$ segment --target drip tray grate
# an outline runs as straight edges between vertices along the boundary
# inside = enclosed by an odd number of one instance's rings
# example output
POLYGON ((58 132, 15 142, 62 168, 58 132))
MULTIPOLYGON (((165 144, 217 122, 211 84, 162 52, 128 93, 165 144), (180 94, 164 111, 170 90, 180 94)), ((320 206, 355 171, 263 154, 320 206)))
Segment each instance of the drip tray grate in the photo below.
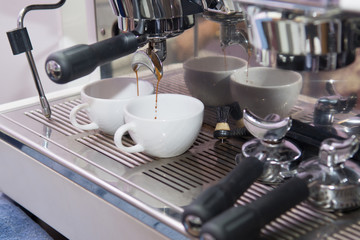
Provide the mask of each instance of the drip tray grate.
MULTIPOLYGON (((113 141, 111 137, 99 134, 94 134, 96 135, 91 135, 87 136, 77 139, 77 141, 87 146, 92 149, 101 153, 106 156, 115 160, 121 163, 130 168, 132 168, 153 161, 153 159, 143 154, 139 153, 129 154, 131 153, 122 152, 116 148, 113 141)), ((124 145, 129 146, 132 141, 129 137, 123 137, 124 145)))

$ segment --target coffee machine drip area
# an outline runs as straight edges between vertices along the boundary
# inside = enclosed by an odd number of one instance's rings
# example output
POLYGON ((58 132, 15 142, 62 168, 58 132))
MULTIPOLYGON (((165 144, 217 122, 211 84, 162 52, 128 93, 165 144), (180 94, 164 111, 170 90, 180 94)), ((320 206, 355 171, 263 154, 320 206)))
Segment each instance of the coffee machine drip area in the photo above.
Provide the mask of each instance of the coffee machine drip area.
MULTIPOLYGON (((50 78, 41 80, 65 84, 87 75, 100 67, 100 79, 95 82, 49 95, 44 115, 44 91, 40 91, 40 103, 36 99, 0 108, 0 150, 3 154, 0 160, 0 190, 23 207, 69 239, 283 239, 360 239, 360 108, 358 104, 359 81, 360 5, 347 0, 155 0, 94 0, 97 38, 97 43, 76 45, 50 54, 43 69, 50 78), (146 149, 145 143, 134 136, 135 128, 130 129, 120 140, 123 146, 121 151, 116 142, 117 131, 101 129, 107 108, 104 102, 116 95, 116 86, 105 87, 106 82, 134 81, 135 95, 137 78, 140 86, 140 95, 161 94, 185 95, 197 99, 184 110, 179 107, 176 112, 190 112, 199 99, 204 107, 202 123, 198 134, 190 148, 180 155, 159 158, 146 149), (126 150, 141 144, 145 145, 141 151, 126 150), (100 80, 105 86, 97 92, 94 87, 100 80), (91 106, 98 107, 98 116, 94 117, 91 106)), ((31 53, 32 47, 23 25, 19 23, 17 31, 7 33, 14 54, 31 53)), ((130 102, 125 108, 120 125, 128 125, 130 120, 130 102)), ((180 126, 169 134, 180 143, 185 131, 180 126)), ((158 118, 150 121, 162 121, 162 98, 156 98, 158 118)), ((110 113, 117 114, 115 107, 121 103, 112 103, 110 113)), ((36 74, 36 60, 32 59, 30 65, 36 74)), ((22 12, 22 22, 26 12, 35 9, 31 7, 22 12)), ((150 136, 150 142, 157 142, 159 137, 150 136)), ((163 142, 159 141, 157 150, 163 148, 163 142)), ((35 82, 41 88, 38 76, 35 82)))

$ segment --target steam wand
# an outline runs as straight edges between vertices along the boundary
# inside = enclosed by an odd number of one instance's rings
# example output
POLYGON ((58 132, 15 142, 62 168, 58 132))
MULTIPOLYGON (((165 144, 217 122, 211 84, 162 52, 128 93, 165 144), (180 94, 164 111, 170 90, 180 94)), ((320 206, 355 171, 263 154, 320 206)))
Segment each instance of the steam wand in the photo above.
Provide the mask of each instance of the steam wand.
POLYGON ((7 35, 14 55, 17 55, 21 53, 25 52, 29 65, 31 69, 35 84, 38 93, 43 114, 45 117, 50 118, 51 116, 51 111, 49 103, 45 95, 40 79, 33 56, 31 51, 32 47, 30 39, 26 28, 24 28, 24 18, 27 13, 32 10, 40 10, 55 9, 61 7, 65 2, 65 0, 61 0, 55 4, 44 4, 30 5, 22 9, 19 14, 17 21, 17 29, 7 32, 7 35))

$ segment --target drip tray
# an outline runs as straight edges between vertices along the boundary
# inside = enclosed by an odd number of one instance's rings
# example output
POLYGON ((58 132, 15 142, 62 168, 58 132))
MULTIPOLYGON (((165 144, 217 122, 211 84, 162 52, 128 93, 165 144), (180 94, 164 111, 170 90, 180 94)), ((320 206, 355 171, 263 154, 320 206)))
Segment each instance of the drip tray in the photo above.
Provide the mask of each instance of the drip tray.
MULTIPOLYGON (((151 157, 141 153, 128 153, 120 151, 114 144, 112 136, 104 134, 98 131, 85 131, 79 130, 72 126, 68 119, 69 114, 72 108, 81 102, 79 99, 72 100, 53 105, 53 116, 51 120, 46 119, 38 109, 25 112, 25 116, 43 124, 49 129, 56 129, 56 131, 64 135, 64 141, 67 141, 67 150, 77 154, 81 152, 82 158, 86 160, 88 166, 110 166, 107 170, 115 177, 121 177, 130 181, 140 188, 145 190, 150 191, 164 201, 177 206, 184 206, 190 203, 195 195, 202 191, 204 187, 224 177, 235 165, 235 155, 242 150, 240 143, 225 142, 221 144, 212 137, 212 128, 209 124, 204 124, 198 137, 189 151, 177 157, 162 159, 151 157)), ((81 112, 77 120, 83 124, 90 122, 85 113, 81 112)), ((123 139, 124 146, 135 145, 129 136, 125 136, 123 139)), ((206 113, 205 119, 211 119, 206 113)), ((153 206, 151 207, 159 208, 163 206, 153 206)), ((57 141, 63 141, 63 138, 57 141)))
MULTIPOLYGON (((213 127, 216 123, 216 109, 209 108, 205 109, 204 123, 200 133, 190 150, 178 157, 163 159, 154 158, 141 153, 131 154, 122 152, 115 147, 112 137, 97 131, 83 131, 75 128, 69 121, 69 114, 72 108, 80 103, 79 95, 56 100, 51 102, 52 112, 52 119, 48 120, 42 114, 38 105, 14 110, 1 114, 0 121, 3 127, 3 133, 19 141, 29 147, 91 181, 96 185, 104 188, 120 198, 145 204, 143 210, 153 216, 164 215, 161 221, 175 221, 181 226, 180 219, 182 207, 187 205, 202 191, 218 181, 234 168, 236 154, 240 152, 242 143, 239 139, 222 142, 213 139, 213 127)), ((305 202, 292 209, 262 229, 262 236, 266 239, 360 239, 360 211, 355 211, 347 214, 333 213, 327 213, 314 209, 305 202)), ((166 78, 161 82, 159 92, 189 94, 184 82, 182 69, 166 71, 166 78)), ((269 191, 273 188, 256 182, 236 203, 241 205, 249 203, 269 191)), ((312 121, 313 104, 304 101, 299 101, 292 111, 292 116, 302 121, 312 121)), ((90 122, 86 115, 83 111, 77 117, 79 122, 84 124, 90 122)), ((128 146, 133 144, 132 139, 126 136, 122 139, 128 146)), ((184 229, 176 229, 184 234, 184 229)), ((153 81, 150 75, 147 80, 153 81)), ((231 125, 237 124, 232 120, 231 125)))

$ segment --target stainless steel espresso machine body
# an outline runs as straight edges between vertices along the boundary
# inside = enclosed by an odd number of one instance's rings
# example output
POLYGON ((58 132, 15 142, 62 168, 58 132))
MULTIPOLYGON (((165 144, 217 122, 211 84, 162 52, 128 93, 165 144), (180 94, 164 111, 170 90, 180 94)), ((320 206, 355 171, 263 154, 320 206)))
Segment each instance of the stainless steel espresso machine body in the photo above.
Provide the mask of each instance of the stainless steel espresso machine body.
MULTIPOLYGON (((223 142, 213 137, 214 128, 218 121, 217 108, 206 106, 203 126, 195 143, 185 154, 171 158, 154 158, 142 153, 130 154, 119 151, 114 144, 112 137, 97 130, 86 131, 78 129, 71 124, 69 117, 71 109, 81 103, 79 87, 48 97, 52 112, 51 118, 44 117, 37 99, 3 107, 0 116, 0 151, 5 154, 0 160, 0 190, 70 239, 197 239, 183 226, 182 217, 185 208, 202 193, 226 177, 237 165, 237 157, 246 147, 252 155, 252 143, 260 143, 271 149, 271 153, 278 156, 276 149, 288 139, 297 146, 295 160, 287 164, 293 177, 293 163, 316 156, 323 140, 330 136, 343 139, 358 132, 358 111, 356 107, 357 95, 345 96, 339 94, 332 82, 323 87, 329 96, 318 98, 302 93, 286 122, 286 131, 282 131, 281 139, 272 142, 263 136, 254 142, 252 135, 228 138, 223 142)), ((105 24, 98 20, 97 30, 99 43, 78 46, 58 52, 50 56, 45 69, 55 82, 65 83, 90 72, 99 65, 104 71, 109 69, 109 61, 135 52, 146 45, 146 54, 150 50, 163 63, 168 54, 167 43, 197 28, 195 21, 198 15, 220 24, 218 45, 220 49, 240 45, 251 50, 258 62, 266 66, 302 71, 318 72, 345 69, 356 61, 356 49, 358 45, 358 18, 360 11, 349 12, 347 1, 241 0, 158 0, 154 1, 138 0, 95 0, 96 18, 114 16, 105 24), (77 55, 81 51, 87 53, 83 59, 77 55), (121 47, 108 49, 104 46, 117 46, 120 42, 121 47)), ((303 201, 261 228, 259 239, 360 239, 360 210, 356 209, 348 212, 328 211, 317 208, 308 201, 303 201)), ((162 69, 164 76, 159 86, 159 93, 177 93, 191 95, 184 81, 184 71, 181 64, 164 65, 162 69)), ((238 206, 246 206, 272 191, 279 183, 269 184, 264 176, 248 187, 232 204, 238 206)), ((83 124, 90 123, 86 113, 81 113, 77 120, 83 124)), ((357 172, 360 159, 356 153, 351 168, 357 172)), ((238 128, 238 119, 228 119, 231 128, 238 128)), ((277 162, 271 159, 266 164, 277 170, 277 162)), ((154 81, 154 74, 144 74, 144 80, 154 81)), ((267 172, 272 179, 283 179, 289 176, 272 176, 273 172, 267 172)), ((133 141, 128 135, 123 141, 130 146, 133 141)), ((273 131, 275 127, 266 129, 266 133, 273 131)), ((255 120, 256 127, 262 129, 261 125, 255 120)))
POLYGON ((227 14, 231 16, 241 9, 247 19, 247 25, 249 33, 249 40, 254 48, 257 59, 262 65, 266 66, 303 71, 315 71, 332 70, 346 66, 354 61, 355 57, 355 49, 359 44, 357 38, 359 21, 358 14, 342 10, 342 1, 266 1, 238 0, 228 1, 224 0, 220 9, 207 8, 209 12, 215 11, 219 14, 227 14))

